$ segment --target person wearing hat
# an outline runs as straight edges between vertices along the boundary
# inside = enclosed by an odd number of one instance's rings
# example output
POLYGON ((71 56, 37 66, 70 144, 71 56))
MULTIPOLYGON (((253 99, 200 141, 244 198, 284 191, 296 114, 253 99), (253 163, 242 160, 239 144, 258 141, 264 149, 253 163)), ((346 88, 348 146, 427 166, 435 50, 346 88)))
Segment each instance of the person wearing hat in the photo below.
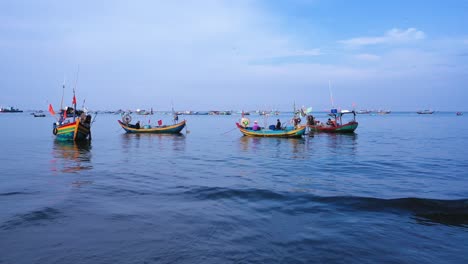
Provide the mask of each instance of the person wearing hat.
POLYGON ((260 126, 258 125, 258 121, 254 121, 254 126, 253 124, 252 130, 256 131, 260 130, 260 126))

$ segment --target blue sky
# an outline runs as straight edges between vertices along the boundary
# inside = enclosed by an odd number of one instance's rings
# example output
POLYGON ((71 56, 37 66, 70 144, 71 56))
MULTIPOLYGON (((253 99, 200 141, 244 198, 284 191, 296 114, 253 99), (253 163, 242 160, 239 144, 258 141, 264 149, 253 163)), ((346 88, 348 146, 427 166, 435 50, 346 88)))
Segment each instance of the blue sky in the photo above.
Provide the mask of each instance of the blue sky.
POLYGON ((316 1, 312 0, 278 1, 117 1, 23 1, 0 1, 0 105, 14 105, 25 109, 45 108, 48 102, 58 105, 61 97, 63 79, 67 84, 66 95, 71 101, 71 88, 75 85, 78 68, 77 96, 79 103, 85 99, 89 109, 134 109, 139 108, 170 109, 172 101, 179 110, 244 109, 270 108, 289 111, 293 104, 308 106, 321 111, 330 107, 329 82, 332 90, 335 104, 342 108, 374 109, 411 110, 430 108, 437 110, 467 110, 468 88, 468 1, 316 1))

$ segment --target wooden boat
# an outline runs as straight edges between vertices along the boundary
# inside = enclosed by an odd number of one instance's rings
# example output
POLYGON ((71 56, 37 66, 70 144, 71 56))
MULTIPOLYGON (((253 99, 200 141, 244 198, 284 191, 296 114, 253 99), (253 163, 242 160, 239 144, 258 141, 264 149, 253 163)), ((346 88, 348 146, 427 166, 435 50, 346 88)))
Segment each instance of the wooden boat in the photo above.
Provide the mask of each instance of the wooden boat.
POLYGON ((60 122, 54 123, 53 134, 56 135, 57 140, 66 141, 82 141, 91 140, 91 115, 85 115, 80 118, 74 118, 74 121, 68 122, 67 121, 59 123, 60 122))
POLYGON ((186 121, 184 120, 180 122, 173 125, 150 126, 145 126, 140 128, 136 128, 135 125, 131 125, 129 122, 122 122, 121 120, 117 120, 120 125, 126 132, 127 133, 153 133, 158 134, 156 133, 167 134, 176 134, 180 133, 185 126, 186 125, 186 121))
POLYGON ((292 138, 301 137, 303 136, 305 132, 306 126, 299 126, 295 128, 294 127, 282 129, 281 130, 269 129, 262 128, 259 130, 253 130, 252 127, 243 126, 238 123, 236 123, 236 125, 240 131, 240 132, 246 136, 257 137, 269 137, 292 138))
MULTIPOLYGON (((77 110, 76 103, 75 89, 73 89, 73 99, 72 101, 73 107, 68 107, 60 110, 59 117, 57 122, 53 123, 53 133, 58 141, 73 141, 77 142, 91 140, 91 121, 92 117, 81 110, 77 110)), ((57 116, 51 104, 49 104, 49 111, 52 116, 57 116)), ((62 88, 65 89, 65 83, 62 88)), ((62 97, 62 104, 63 102, 63 95, 62 97)))
POLYGON ((358 128, 358 123, 355 119, 357 113, 354 111, 343 110, 339 112, 333 108, 329 114, 334 120, 329 119, 329 121, 325 124, 319 121, 314 121, 313 124, 307 124, 311 132, 318 132, 339 133, 352 133, 358 128), (347 123, 343 123, 342 119, 343 115, 347 115, 348 114, 353 114, 353 119, 347 123))

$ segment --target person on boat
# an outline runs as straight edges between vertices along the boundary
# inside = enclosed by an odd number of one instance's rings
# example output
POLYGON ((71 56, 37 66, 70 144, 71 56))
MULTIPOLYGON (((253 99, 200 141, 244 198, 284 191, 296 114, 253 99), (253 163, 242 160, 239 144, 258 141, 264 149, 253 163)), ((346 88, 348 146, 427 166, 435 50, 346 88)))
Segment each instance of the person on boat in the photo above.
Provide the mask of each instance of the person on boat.
POLYGON ((307 125, 315 125, 315 120, 313 115, 308 115, 307 118, 307 125))
POLYGON ((252 130, 256 131, 260 130, 260 126, 259 126, 257 121, 254 121, 254 126, 253 124, 252 130))
POLYGON ((295 127, 296 127, 300 124, 301 120, 301 118, 297 116, 298 117, 293 118, 293 122, 295 127))
POLYGON ((336 122, 331 120, 330 117, 327 122, 327 125, 335 127, 336 126, 336 122))
POLYGON ((136 125, 135 123, 135 127, 136 129, 140 129, 140 121, 137 121, 136 125))
POLYGON ((277 119, 276 130, 281 130, 281 123, 279 119, 277 119))
POLYGON ((83 125, 89 128, 91 125, 91 117, 92 119, 91 115, 86 115, 84 119, 84 121, 83 125))
POLYGON ((174 113, 173 122, 176 123, 178 122, 178 114, 176 113, 174 113))

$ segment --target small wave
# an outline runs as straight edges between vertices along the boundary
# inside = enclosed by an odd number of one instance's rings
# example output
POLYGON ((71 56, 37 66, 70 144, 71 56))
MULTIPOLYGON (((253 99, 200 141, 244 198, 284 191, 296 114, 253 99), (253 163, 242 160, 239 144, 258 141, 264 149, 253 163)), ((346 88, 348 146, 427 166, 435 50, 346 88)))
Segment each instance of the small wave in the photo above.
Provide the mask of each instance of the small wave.
POLYGON ((25 225, 36 225, 40 224, 44 222, 53 221, 57 219, 62 217, 63 215, 61 211, 50 207, 47 207, 41 210, 38 210, 23 214, 16 215, 13 219, 7 221, 0 226, 0 228, 6 230, 25 225))
POLYGON ((183 192, 187 195, 192 195, 199 199, 204 200, 232 199, 243 199, 251 201, 268 200, 284 200, 288 198, 282 194, 275 192, 267 190, 261 189, 236 189, 216 187, 200 187, 198 188, 190 189, 189 191, 183 192))
POLYGON ((195 187, 183 192, 185 194, 201 200, 221 200, 219 199, 243 200, 250 202, 266 201, 284 202, 285 206, 275 207, 275 208, 289 213, 308 212, 316 211, 317 204, 322 204, 331 205, 339 210, 352 211, 365 211, 395 213, 399 214, 407 212, 414 215, 417 220, 433 222, 442 224, 468 227, 468 199, 449 200, 418 198, 406 197, 408 198, 385 199, 368 197, 346 196, 335 196, 323 197, 305 193, 297 193, 277 192, 269 190, 252 188, 246 189, 237 189, 217 187, 195 187))
POLYGON ((0 196, 8 196, 19 195, 23 195, 34 194, 34 192, 9 192, 5 193, 0 193, 0 196))

